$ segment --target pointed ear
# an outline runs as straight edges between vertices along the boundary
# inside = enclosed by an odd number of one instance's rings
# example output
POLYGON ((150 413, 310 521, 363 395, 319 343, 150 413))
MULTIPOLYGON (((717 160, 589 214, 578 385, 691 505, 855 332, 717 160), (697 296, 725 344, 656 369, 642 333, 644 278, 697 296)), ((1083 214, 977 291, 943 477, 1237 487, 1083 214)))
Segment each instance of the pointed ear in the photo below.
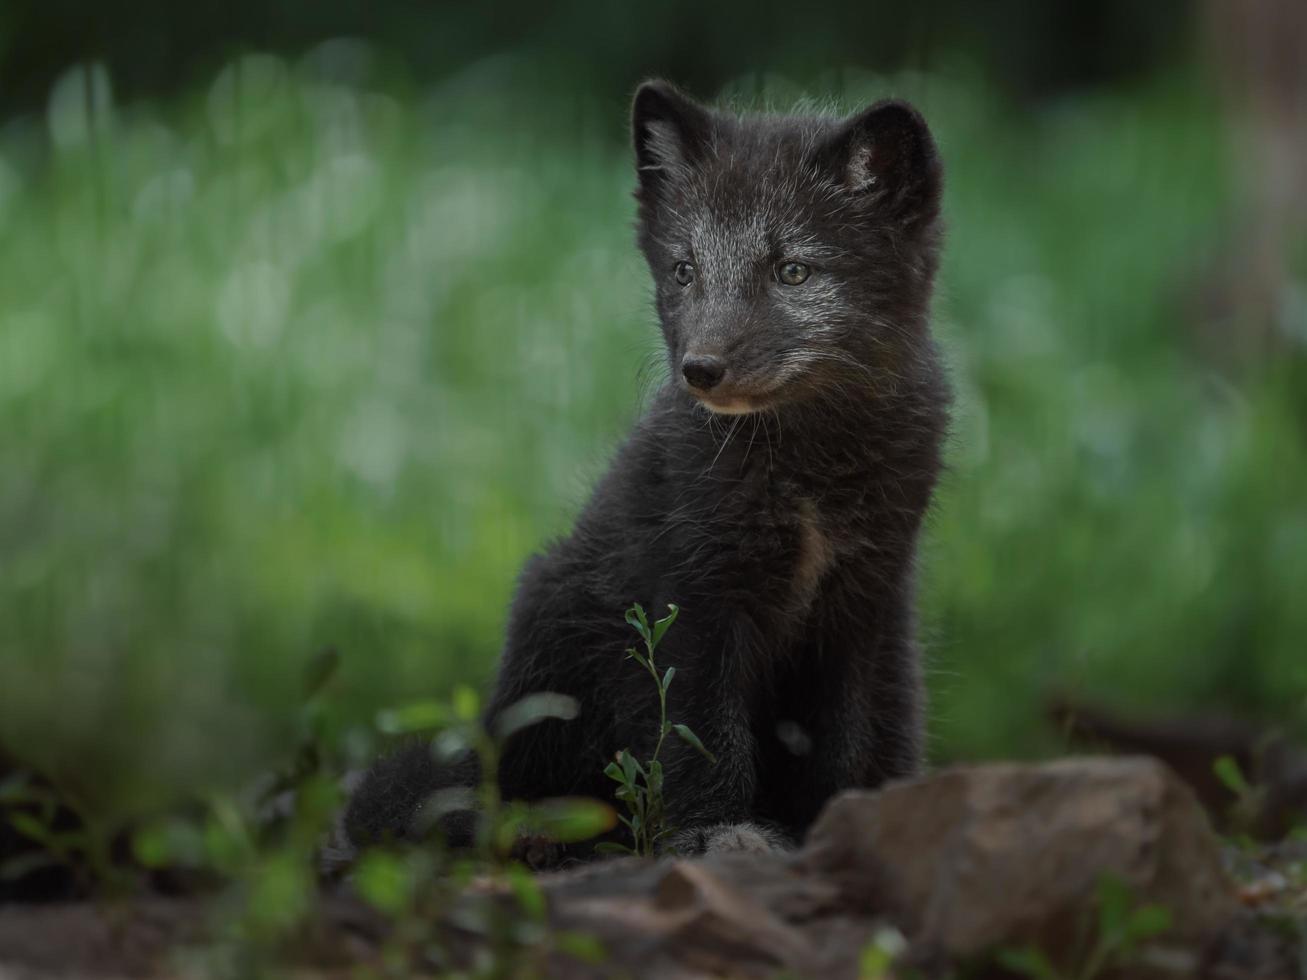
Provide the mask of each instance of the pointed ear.
POLYGON ((652 196, 669 181, 686 175, 706 150, 710 136, 712 121, 710 112, 667 82, 656 80, 643 83, 636 92, 632 109, 632 131, 637 171, 640 184, 640 194, 644 199, 652 196))
POLYGON ((899 218, 910 221, 934 218, 938 213, 942 184, 942 165, 932 137, 922 115, 907 102, 885 99, 846 120, 818 151, 818 164, 853 194, 867 197, 868 202, 899 218))

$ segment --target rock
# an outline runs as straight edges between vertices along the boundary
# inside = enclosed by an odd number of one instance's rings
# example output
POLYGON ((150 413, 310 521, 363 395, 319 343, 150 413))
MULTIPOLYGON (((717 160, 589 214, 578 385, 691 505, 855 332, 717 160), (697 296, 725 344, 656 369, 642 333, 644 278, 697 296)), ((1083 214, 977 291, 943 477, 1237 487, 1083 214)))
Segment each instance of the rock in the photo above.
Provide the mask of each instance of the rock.
MULTIPOLYGON (((653 862, 623 861, 580 875, 561 874, 541 883, 550 899, 551 923, 555 928, 585 933, 604 943, 616 965, 639 977, 668 978, 709 976, 772 977, 785 971, 798 976, 856 976, 857 956, 871 930, 873 915, 865 910, 849 910, 833 882, 798 871, 789 855, 720 854, 701 859, 653 862)), ((573 975, 568 969, 559 969, 554 975, 573 975)))
POLYGON ((846 793, 829 804, 797 856, 740 855, 647 866, 619 874, 598 868, 582 880, 560 877, 547 886, 557 925, 594 934, 616 950, 633 950, 625 964, 643 976, 717 975, 764 976, 783 969, 805 976, 857 976, 859 956, 877 923, 891 922, 904 932, 919 963, 943 963, 1009 947, 1040 945, 1054 961, 1073 946, 1076 934, 1095 921, 1099 885, 1105 875, 1120 879, 1135 902, 1165 905, 1175 923, 1165 936, 1169 959, 1193 976, 1203 949, 1232 925, 1239 910, 1233 886, 1224 873, 1219 845, 1191 791, 1154 760, 1089 758, 1029 766, 1005 764, 955 768, 877 791, 846 793))
POLYGON ((1232 888, 1223 871, 1219 846, 1191 792, 1160 763, 1147 758, 1084 758, 1031 766, 1000 764, 956 768, 873 792, 847 793, 831 802, 812 829, 799 863, 807 873, 838 882, 852 908, 867 903, 886 908, 916 946, 952 957, 973 955, 1000 944, 1039 943, 1054 950, 1068 946, 1076 930, 1093 911, 1096 888, 1105 874, 1119 878, 1139 901, 1166 906, 1175 922, 1168 939, 1202 943, 1231 923, 1237 909, 1232 888))

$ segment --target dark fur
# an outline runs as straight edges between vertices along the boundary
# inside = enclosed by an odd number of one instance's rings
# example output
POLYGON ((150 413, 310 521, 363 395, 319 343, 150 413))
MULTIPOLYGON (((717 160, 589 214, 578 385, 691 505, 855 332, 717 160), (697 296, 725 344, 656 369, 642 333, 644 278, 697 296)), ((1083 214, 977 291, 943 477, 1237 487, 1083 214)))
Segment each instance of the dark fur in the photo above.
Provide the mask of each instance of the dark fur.
MULTIPOLYGON (((914 632, 913 566, 918 536, 939 470, 949 395, 927 322, 939 241, 940 161, 923 119, 903 102, 882 102, 853 117, 731 116, 702 108, 664 83, 648 83, 635 96, 633 127, 639 178, 639 241, 653 275, 672 376, 621 448, 568 537, 529 560, 520 578, 489 716, 536 690, 568 693, 582 706, 575 721, 540 723, 510 740, 499 775, 506 797, 528 799, 575 794, 611 799, 613 785, 601 771, 621 747, 646 754, 656 733, 657 703, 649 676, 622 654, 635 638, 622 613, 635 600, 656 616, 674 601, 682 612, 658 653, 659 664, 678 668, 668 699, 673 720, 687 723, 719 758, 715 767, 675 739, 665 748, 670 821, 699 841, 711 825, 753 820, 799 837, 831 793, 913 774, 921 764, 923 695, 914 632), (680 378, 683 356, 706 353, 723 358, 729 373, 714 394, 724 404, 764 406, 750 415, 711 414, 680 378), (774 273, 778 261, 798 258, 815 269, 807 283, 784 287, 774 273), (682 287, 673 274, 679 261, 694 261, 696 280, 682 287)), ((423 800, 435 789, 476 779, 474 765, 440 766, 420 744, 378 763, 351 804, 346 826, 356 843, 409 832, 423 800)))

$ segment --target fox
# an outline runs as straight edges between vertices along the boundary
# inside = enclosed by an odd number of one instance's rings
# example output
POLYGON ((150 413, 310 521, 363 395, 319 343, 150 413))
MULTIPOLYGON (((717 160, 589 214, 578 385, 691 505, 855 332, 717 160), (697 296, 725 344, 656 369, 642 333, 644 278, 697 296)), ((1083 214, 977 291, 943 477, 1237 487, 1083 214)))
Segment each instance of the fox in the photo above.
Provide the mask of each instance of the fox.
MULTIPOLYGON (((923 762, 925 697, 916 621, 916 558, 924 520, 942 469, 951 393, 930 324, 930 307, 942 242, 942 161, 924 117, 904 100, 881 100, 851 115, 738 113, 704 105, 665 80, 640 84, 631 108, 638 246, 647 261, 669 371, 568 533, 528 560, 516 585, 486 724, 531 693, 552 692, 575 699, 575 718, 545 720, 510 737, 497 770, 502 798, 529 801, 561 796, 612 797, 605 767, 623 747, 646 758, 659 732, 658 706, 644 673, 624 660, 630 637, 622 613, 637 600, 656 615, 675 603, 680 617, 659 646, 659 664, 677 668, 672 710, 716 757, 714 765, 691 746, 669 739, 663 750, 669 848, 682 854, 795 847, 830 796, 918 774, 923 762)), ((475 759, 439 760, 423 741, 381 757, 360 781, 345 810, 344 829, 354 847, 424 833, 423 809, 438 790, 477 784, 475 759)), ((452 845, 470 842, 476 817, 467 812, 443 816, 440 825, 452 845)))

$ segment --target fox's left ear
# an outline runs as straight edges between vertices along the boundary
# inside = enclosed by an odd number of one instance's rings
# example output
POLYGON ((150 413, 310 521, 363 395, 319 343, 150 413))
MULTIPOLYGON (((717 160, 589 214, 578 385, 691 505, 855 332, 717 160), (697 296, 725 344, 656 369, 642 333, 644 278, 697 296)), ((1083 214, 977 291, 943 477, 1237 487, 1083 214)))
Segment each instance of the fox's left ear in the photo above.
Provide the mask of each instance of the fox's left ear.
POLYGON ((937 217, 942 189, 942 165, 933 139, 921 114, 908 103, 897 100, 884 100, 847 119, 818 149, 818 162, 853 194, 874 196, 877 210, 910 222, 937 217))

